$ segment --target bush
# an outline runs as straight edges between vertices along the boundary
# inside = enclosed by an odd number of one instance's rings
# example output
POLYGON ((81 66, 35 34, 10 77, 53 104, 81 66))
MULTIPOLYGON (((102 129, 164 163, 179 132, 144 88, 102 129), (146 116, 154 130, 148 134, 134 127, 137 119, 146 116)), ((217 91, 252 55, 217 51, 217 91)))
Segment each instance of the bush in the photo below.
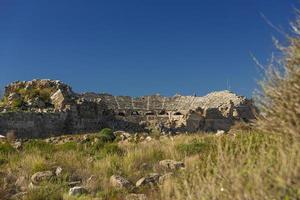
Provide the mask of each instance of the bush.
POLYGON ((14 99, 11 104, 12 108, 20 108, 24 103, 22 99, 14 99))
POLYGON ((45 102, 49 102, 51 101, 50 96, 51 96, 51 92, 52 92, 50 88, 45 88, 40 90, 39 91, 39 97, 45 102))
POLYGON ((99 139, 104 142, 112 142, 116 139, 115 135, 114 135, 112 130, 108 128, 105 128, 101 130, 99 134, 99 139))
POLYGON ((0 154, 4 154, 5 155, 16 152, 16 150, 12 147, 10 143, 6 142, 2 142, 4 143, 0 143, 0 154))

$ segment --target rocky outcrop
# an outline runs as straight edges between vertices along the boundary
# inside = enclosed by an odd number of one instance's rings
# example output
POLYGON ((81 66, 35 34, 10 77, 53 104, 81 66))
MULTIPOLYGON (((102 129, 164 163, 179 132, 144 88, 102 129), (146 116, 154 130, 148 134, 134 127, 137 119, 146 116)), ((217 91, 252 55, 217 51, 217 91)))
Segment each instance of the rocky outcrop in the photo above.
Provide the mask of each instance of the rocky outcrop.
POLYGON ((57 135, 69 133, 92 132, 107 127, 117 130, 122 130, 130 132, 143 132, 155 129, 163 133, 189 132, 204 131, 216 131, 221 130, 228 131, 233 124, 237 121, 242 121, 246 122, 251 121, 254 117, 255 108, 252 101, 228 91, 214 92, 203 97, 174 95, 173 97, 166 97, 158 95, 145 96, 134 98, 127 96, 115 96, 108 94, 102 94, 90 93, 78 94, 72 91, 71 87, 59 81, 47 80, 35 80, 31 81, 20 81, 12 83, 5 88, 4 96, 0 104, 0 134, 5 135, 6 132, 12 130, 16 131, 18 137, 47 137, 51 135, 57 135))
POLYGON ((83 187, 79 186, 75 186, 75 187, 69 189, 69 195, 72 196, 78 196, 83 194, 87 194, 89 192, 83 187))

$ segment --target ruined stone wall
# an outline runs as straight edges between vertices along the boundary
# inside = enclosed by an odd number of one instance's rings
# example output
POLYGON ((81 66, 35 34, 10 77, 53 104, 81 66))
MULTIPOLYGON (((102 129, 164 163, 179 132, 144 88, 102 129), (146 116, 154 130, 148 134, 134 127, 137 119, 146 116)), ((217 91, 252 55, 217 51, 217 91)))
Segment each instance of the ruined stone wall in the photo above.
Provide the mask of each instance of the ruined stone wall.
POLYGON ((254 107, 252 102, 244 97, 235 94, 228 91, 217 92, 211 93, 203 97, 191 96, 184 96, 178 95, 171 97, 166 97, 158 95, 146 96, 134 98, 127 96, 114 96, 107 94, 83 94, 82 97, 91 100, 94 98, 101 98, 107 107, 109 109, 113 111, 115 117, 124 121, 128 121, 136 123, 144 121, 149 126, 161 126, 167 129, 175 131, 186 131, 190 132, 201 131, 212 131, 223 130, 228 131, 233 124, 237 121, 242 121, 247 122, 254 119, 254 107))
POLYGON ((131 132, 149 131, 152 128, 156 128, 163 132, 186 132, 228 130, 237 121, 243 121, 247 122, 254 119, 254 107, 252 101, 228 91, 224 91, 211 93, 203 97, 174 95, 173 97, 166 97, 158 95, 145 96, 133 98, 128 96, 115 96, 108 94, 101 94, 91 93, 77 94, 72 91, 71 87, 59 81, 45 80, 35 80, 26 82, 16 82, 9 85, 5 88, 4 98, 0 106, 0 135, 10 130, 15 130, 19 137, 46 137, 52 135, 56 135, 86 132, 95 132, 105 127, 109 127, 115 130, 125 130, 131 132))
POLYGON ((19 112, 11 112, 7 113, 0 113, 0 134, 4 134, 7 132, 12 130, 16 132, 17 136, 23 138, 28 138, 45 137, 53 135, 61 134, 63 132, 67 133, 67 126, 66 122, 67 118, 67 113, 41 113, 19 112))
POLYGON ((104 111, 103 107, 96 104, 85 103, 77 105, 70 108, 70 110, 58 112, 28 112, 22 111, 8 112, 4 112, 0 113, 0 134, 4 134, 9 131, 13 130, 19 138, 38 138, 51 136, 55 136, 65 134, 95 132, 110 125, 105 122, 109 121, 110 115, 103 115, 104 111))

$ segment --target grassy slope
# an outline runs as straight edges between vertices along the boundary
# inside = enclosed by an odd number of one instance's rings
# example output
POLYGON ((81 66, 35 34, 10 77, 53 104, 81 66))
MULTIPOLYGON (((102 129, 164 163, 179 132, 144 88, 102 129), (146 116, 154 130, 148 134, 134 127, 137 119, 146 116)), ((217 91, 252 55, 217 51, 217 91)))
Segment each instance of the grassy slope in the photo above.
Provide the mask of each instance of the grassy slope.
POLYGON ((235 133, 222 136, 204 135, 184 135, 178 136, 173 139, 164 138, 146 143, 133 143, 119 144, 109 143, 105 145, 93 145, 89 142, 82 144, 78 144, 71 142, 61 145, 47 144, 40 141, 30 142, 26 144, 21 152, 14 151, 7 145, 0 145, 0 156, 2 164, 0 171, 8 176, 9 172, 15 176, 25 176, 27 181, 33 173, 43 170, 50 170, 57 166, 61 166, 64 170, 63 176, 59 179, 54 180, 40 189, 29 192, 27 199, 33 200, 44 199, 59 199, 63 196, 68 200, 66 181, 70 176, 77 176, 85 182, 92 174, 98 179, 92 184, 85 184, 93 194, 78 199, 92 199, 96 197, 107 199, 123 199, 127 191, 117 191, 109 186, 109 177, 114 174, 120 174, 135 182, 144 175, 153 172, 163 172, 157 165, 157 162, 165 158, 179 160, 183 160, 186 164, 186 169, 176 172, 174 176, 156 188, 143 188, 136 192, 146 193, 152 199, 272 199, 300 199, 300 148, 299 143, 289 138, 284 138, 272 135, 246 131, 242 132, 235 131, 235 133), (141 167, 144 162, 150 166, 146 169, 141 167), (90 157, 95 158, 92 162, 90 157))

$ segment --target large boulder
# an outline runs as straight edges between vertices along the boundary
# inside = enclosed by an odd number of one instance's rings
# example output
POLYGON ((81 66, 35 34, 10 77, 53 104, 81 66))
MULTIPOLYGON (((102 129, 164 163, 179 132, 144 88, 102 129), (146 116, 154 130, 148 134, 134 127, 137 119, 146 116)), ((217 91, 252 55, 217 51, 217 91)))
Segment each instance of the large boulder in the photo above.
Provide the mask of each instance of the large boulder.
POLYGON ((140 179, 136 182, 136 187, 147 186, 145 185, 150 185, 150 186, 158 184, 160 176, 160 174, 156 173, 152 173, 147 176, 140 179))
POLYGON ((51 171, 41 171, 43 172, 38 172, 32 175, 31 180, 33 184, 37 185, 44 181, 49 181, 53 176, 54 178, 54 173, 51 171))
POLYGON ((83 187, 79 186, 75 186, 75 187, 69 189, 69 195, 72 196, 78 196, 83 194, 87 194, 89 192, 83 187))
POLYGON ((114 187, 122 189, 132 189, 133 185, 130 181, 123 177, 118 175, 114 175, 112 176, 111 176, 110 180, 110 184, 114 187))

